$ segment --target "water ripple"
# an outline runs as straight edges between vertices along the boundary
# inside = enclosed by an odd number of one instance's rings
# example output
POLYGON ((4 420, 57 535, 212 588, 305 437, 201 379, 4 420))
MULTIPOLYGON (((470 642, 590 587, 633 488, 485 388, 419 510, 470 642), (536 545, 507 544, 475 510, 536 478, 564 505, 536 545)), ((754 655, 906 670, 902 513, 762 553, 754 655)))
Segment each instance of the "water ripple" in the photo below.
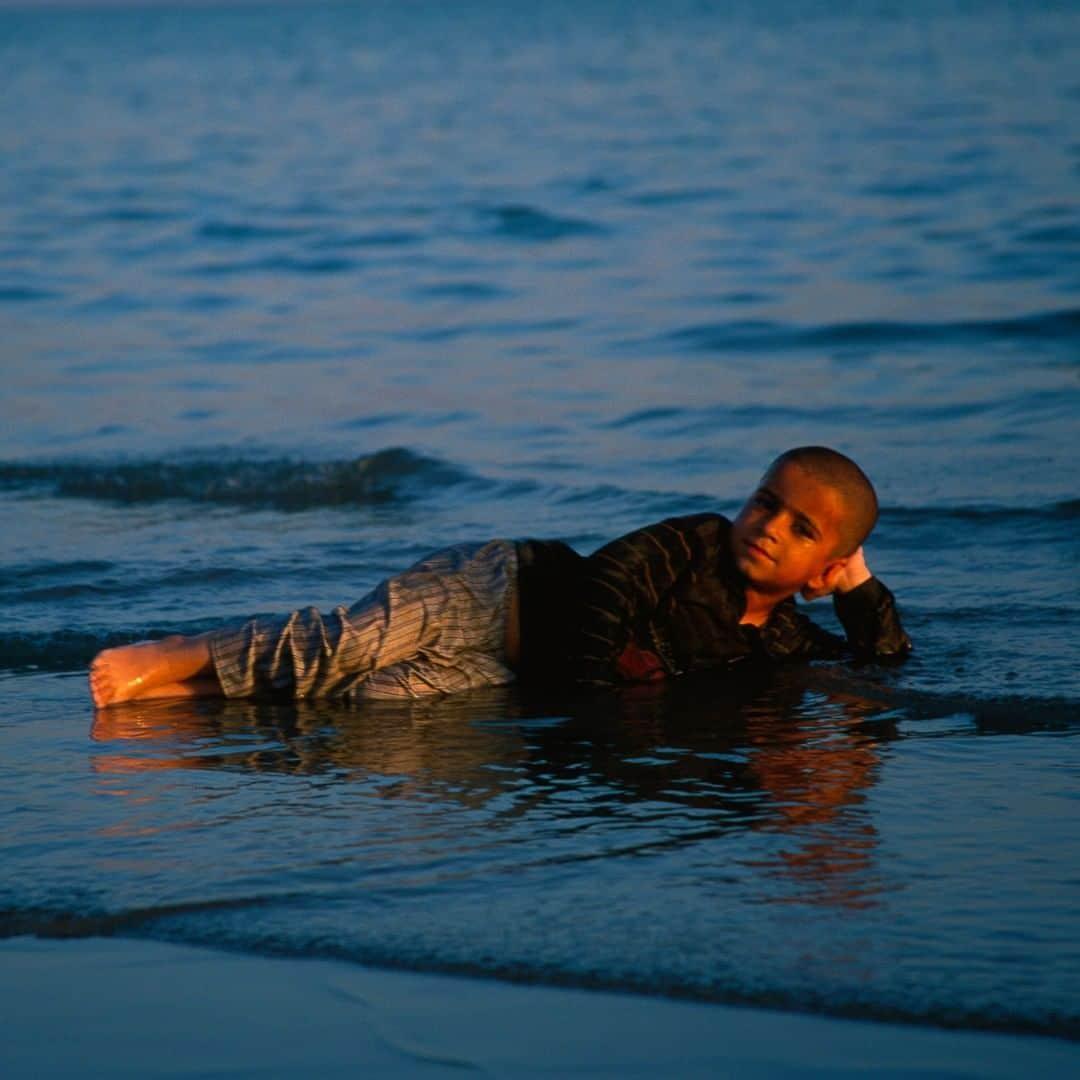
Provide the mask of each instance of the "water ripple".
POLYGON ((580 236, 601 235, 607 231, 601 224, 586 219, 542 211, 531 206, 514 204, 482 210, 481 214, 491 222, 493 230, 497 235, 510 239, 532 242, 550 242, 580 236))
POLYGON ((1080 340, 1080 307, 1007 318, 924 322, 867 321, 803 327, 764 320, 748 320, 692 326, 673 331, 660 340, 699 351, 785 350, 852 346, 879 347, 920 344, 955 345, 997 341, 1039 341, 1072 343, 1080 340))

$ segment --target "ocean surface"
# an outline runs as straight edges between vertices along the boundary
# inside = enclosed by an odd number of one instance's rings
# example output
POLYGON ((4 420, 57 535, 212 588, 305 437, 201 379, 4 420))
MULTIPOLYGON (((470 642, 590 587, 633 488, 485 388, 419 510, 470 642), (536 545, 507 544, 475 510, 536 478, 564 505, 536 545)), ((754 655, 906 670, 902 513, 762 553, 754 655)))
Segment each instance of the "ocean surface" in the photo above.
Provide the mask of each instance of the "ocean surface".
MULTIPOLYGON (((1080 1036, 1080 543, 1080 5, 1063 3, 477 2, 0 12, 0 680, 0 934, 127 934, 236 949, 1074 1038, 1080 1036), (856 456, 876 481, 885 508, 868 561, 897 594, 916 652, 903 667, 816 665, 757 680, 699 679, 582 702, 501 689, 398 708, 279 702, 139 703, 93 714, 84 669, 100 647, 265 611, 348 603, 434 547, 493 536, 559 536, 583 551, 666 515, 737 508, 773 455, 802 442, 826 442, 856 456)), ((828 601, 810 612, 835 627, 828 601)))

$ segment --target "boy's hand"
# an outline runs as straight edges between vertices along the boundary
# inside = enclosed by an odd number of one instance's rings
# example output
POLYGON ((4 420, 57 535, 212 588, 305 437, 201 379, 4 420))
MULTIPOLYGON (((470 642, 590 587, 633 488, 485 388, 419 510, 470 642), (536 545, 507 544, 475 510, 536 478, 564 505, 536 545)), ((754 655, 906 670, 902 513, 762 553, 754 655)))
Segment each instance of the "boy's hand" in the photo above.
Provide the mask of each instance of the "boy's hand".
POLYGON ((616 661, 616 670, 623 680, 631 682, 649 682, 663 679, 665 675, 661 660, 653 653, 630 642, 625 648, 616 661))
POLYGON ((801 595, 808 600, 816 599, 835 592, 844 593, 848 592, 869 580, 872 575, 866 563, 863 549, 861 545, 853 554, 827 571, 822 586, 816 589, 806 586, 801 591, 801 595))
POLYGON ((844 569, 833 585, 833 592, 846 593, 858 587, 871 578, 872 574, 866 562, 863 547, 860 546, 846 561, 844 569))

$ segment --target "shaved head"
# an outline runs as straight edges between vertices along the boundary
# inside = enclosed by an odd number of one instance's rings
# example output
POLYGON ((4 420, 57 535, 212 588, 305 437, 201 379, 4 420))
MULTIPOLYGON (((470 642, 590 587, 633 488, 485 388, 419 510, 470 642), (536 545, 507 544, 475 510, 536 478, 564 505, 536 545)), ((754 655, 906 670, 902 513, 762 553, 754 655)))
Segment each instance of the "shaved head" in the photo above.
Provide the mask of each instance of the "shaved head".
POLYGON ((878 516, 878 500, 870 480, 855 462, 837 451, 821 446, 806 446, 788 450, 773 462, 766 475, 787 464, 794 464, 840 495, 845 511, 843 519, 839 524, 840 540, 835 556, 845 557, 857 551, 875 526, 878 516))

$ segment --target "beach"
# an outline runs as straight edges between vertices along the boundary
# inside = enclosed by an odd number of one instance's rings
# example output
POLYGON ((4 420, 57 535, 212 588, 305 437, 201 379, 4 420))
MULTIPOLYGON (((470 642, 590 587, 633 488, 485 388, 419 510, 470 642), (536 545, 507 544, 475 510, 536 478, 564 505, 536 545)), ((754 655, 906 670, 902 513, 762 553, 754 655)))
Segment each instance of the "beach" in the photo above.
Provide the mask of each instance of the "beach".
MULTIPOLYGON (((4 1010, 0 1075, 319 1075, 472 1070, 487 1074, 1048 1076, 1076 1074, 1080 1030, 1078 543, 1080 268, 1079 8, 1072 3, 609 0, 216 4, 0 1, 0 610, 0 973, 4 1010), (434 550, 495 539, 560 541, 584 557, 644 526, 705 513, 734 519, 777 454, 807 444, 836 447, 867 470, 882 507, 865 559, 894 597, 914 650, 902 664, 766 657, 592 694, 537 680, 386 707, 327 698, 145 700, 95 712, 85 678, 96 653, 117 645, 353 603, 434 550)), ((842 634, 832 602, 797 598, 795 616, 842 634)), ((576 633, 573 597, 555 630, 576 633)))
POLYGON ((0 998, 6 1019, 0 1066, 7 1080, 47 1077, 424 1077, 473 1073, 483 1076, 727 1077, 766 1080, 809 1077, 1020 1078, 1072 1076, 1080 1065, 1080 1047, 1057 1040, 831 1019, 793 1013, 425 974, 394 972, 334 962, 256 957, 165 943, 111 938, 57 942, 20 937, 0 943, 0 998))

